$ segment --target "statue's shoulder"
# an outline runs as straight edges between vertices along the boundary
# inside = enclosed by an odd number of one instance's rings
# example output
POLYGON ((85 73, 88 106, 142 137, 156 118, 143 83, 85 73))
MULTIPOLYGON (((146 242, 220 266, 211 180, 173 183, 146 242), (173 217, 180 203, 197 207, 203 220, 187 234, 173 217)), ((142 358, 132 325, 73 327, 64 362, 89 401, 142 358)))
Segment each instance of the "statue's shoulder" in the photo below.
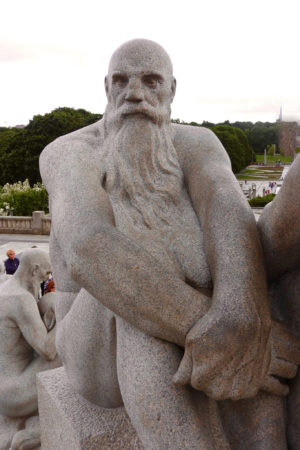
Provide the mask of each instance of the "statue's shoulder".
POLYGON ((27 308, 28 302, 32 301, 31 298, 35 301, 32 295, 27 291, 19 285, 15 283, 9 283, 0 290, 1 307, 0 310, 0 316, 3 316, 3 314, 9 318, 13 319, 21 313, 22 315, 23 310, 27 308))
POLYGON ((56 179, 56 176, 60 176, 61 173, 72 172, 72 167, 76 166, 87 165, 89 160, 95 160, 95 158, 103 140, 103 125, 102 120, 98 121, 98 122, 65 135, 58 138, 45 147, 40 156, 40 170, 43 181, 51 182, 51 179, 56 179))
POLYGON ((84 151, 86 149, 96 149, 103 134, 102 129, 103 129, 102 120, 101 120, 93 124, 70 133, 59 137, 45 147, 41 155, 47 154, 64 157, 64 154, 69 153, 84 151))
POLYGON ((217 161, 226 165, 230 164, 228 155, 223 146, 215 134, 210 129, 203 127, 178 124, 172 124, 171 127, 173 139, 173 143, 179 156, 180 160, 185 161, 189 160, 191 164, 196 160, 200 161, 203 160, 207 165, 210 161, 212 162, 217 161))

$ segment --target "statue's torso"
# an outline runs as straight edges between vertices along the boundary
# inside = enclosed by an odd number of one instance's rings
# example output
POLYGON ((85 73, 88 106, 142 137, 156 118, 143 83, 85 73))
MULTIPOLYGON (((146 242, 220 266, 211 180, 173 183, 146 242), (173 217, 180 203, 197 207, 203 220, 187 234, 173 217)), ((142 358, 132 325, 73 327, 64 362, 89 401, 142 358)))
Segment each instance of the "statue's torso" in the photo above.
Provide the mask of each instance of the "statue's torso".
POLYGON ((0 377, 15 375, 21 373, 33 356, 33 350, 24 338, 16 321, 17 311, 17 305, 18 299, 12 295, 6 295, 1 293, 0 320, 0 377))
POLYGON ((211 278, 204 250, 203 233, 198 219, 193 208, 189 197, 183 184, 180 193, 180 199, 176 205, 169 203, 167 213, 168 223, 154 223, 152 228, 143 223, 135 224, 133 220, 128 220, 128 205, 115 196, 108 193, 113 209, 117 228, 122 232, 141 246, 162 263, 170 270, 176 271, 178 276, 196 287, 211 287, 211 278))
MULTIPOLYGON (((179 194, 175 204, 171 202, 166 202, 164 214, 167 218, 166 222, 161 224, 157 222, 152 228, 142 223, 136 224, 133 215, 131 220, 127 220, 132 213, 127 200, 120 195, 116 195, 105 188, 111 203, 115 217, 116 227, 122 232, 145 249, 169 269, 176 271, 178 276, 195 287, 211 287, 211 277, 204 249, 203 234, 199 220, 193 207, 182 177, 180 181, 179 194)), ((86 140, 87 145, 93 148, 95 165, 99 171, 100 183, 108 168, 103 136, 103 130, 95 124, 91 130, 89 126, 85 132, 80 130, 76 132, 81 139, 86 140)), ((77 292, 80 288, 74 281, 70 279, 59 243, 52 234, 50 242, 51 257, 55 262, 57 281, 57 286, 59 290, 77 292)), ((146 208, 151 209, 152 196, 147 201, 146 208)), ((85 155, 83 149, 82 160, 84 161, 85 155)), ((72 176, 72 172, 68 173, 72 176)))

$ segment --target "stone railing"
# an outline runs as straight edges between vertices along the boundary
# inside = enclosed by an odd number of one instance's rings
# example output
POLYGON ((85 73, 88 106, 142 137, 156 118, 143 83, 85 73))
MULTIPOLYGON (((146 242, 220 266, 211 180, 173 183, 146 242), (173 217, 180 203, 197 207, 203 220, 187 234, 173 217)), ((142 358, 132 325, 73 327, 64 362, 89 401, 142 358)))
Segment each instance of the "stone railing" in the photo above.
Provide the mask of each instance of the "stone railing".
POLYGON ((51 217, 46 217, 44 211, 35 211, 32 213, 32 217, 20 216, 0 216, 0 233, 13 234, 34 234, 49 235, 51 226, 51 217))

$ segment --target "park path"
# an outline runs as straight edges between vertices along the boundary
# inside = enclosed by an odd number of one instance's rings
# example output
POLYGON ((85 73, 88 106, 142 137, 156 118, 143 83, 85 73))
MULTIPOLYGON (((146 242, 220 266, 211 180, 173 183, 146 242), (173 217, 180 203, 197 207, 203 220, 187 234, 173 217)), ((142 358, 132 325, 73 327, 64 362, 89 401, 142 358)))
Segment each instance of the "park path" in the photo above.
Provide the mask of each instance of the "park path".
MULTIPOLYGON (((290 166, 291 165, 285 165, 282 172, 282 176, 281 176, 280 180, 272 180, 276 182, 276 185, 272 188, 269 187, 270 181, 273 181, 271 180, 259 180, 255 179, 251 180, 243 180, 242 183, 242 190, 247 189, 253 185, 251 184, 256 184, 256 195, 259 196, 263 196, 263 190, 265 187, 265 190, 270 189, 270 193, 278 193, 285 177, 289 170, 290 166)), ((239 182, 241 183, 241 179, 239 182)))

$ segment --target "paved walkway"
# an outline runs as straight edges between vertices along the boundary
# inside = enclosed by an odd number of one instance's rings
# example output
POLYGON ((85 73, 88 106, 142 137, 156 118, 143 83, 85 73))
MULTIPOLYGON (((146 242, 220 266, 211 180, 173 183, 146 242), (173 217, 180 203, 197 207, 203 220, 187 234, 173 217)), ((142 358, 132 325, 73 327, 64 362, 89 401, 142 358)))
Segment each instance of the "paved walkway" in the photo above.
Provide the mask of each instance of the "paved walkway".
MULTIPOLYGON (((285 165, 283 169, 281 179, 279 180, 271 180, 276 182, 276 185, 271 189, 269 186, 270 180, 246 180, 242 181, 242 189, 246 190, 252 187, 252 183, 256 185, 256 195, 259 196, 263 196, 263 189, 267 190, 270 189, 270 193, 278 193, 285 177, 288 172, 290 165, 285 165)), ((238 181, 241 183, 241 180, 238 181)))
POLYGON ((49 236, 41 235, 17 234, 0 234, 0 261, 7 259, 6 251, 11 248, 18 254, 22 251, 35 245, 40 248, 46 251, 49 251, 49 236))

